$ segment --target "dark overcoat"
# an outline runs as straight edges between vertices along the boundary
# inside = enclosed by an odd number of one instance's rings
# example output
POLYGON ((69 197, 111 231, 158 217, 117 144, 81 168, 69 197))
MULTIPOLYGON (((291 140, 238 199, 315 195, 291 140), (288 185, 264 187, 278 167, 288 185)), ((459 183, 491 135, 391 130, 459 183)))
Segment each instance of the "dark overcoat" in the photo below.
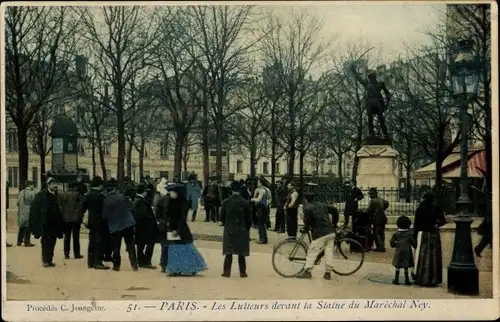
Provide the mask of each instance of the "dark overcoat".
POLYGON ((141 195, 137 195, 133 203, 133 213, 136 224, 135 229, 135 243, 144 245, 156 242, 159 234, 158 225, 150 203, 141 195))
POLYGON ((410 230, 399 230, 394 233, 390 241, 391 247, 395 248, 395 252, 393 258, 392 265, 396 268, 409 268, 414 267, 414 261, 413 257, 412 246, 416 248, 416 241, 413 236, 413 230, 409 229, 410 230))
POLYGON ((167 231, 176 231, 180 238, 180 240, 172 241, 166 241, 169 243, 181 244, 193 242, 193 237, 186 221, 186 215, 189 210, 189 202, 183 196, 179 196, 179 198, 173 199, 168 194, 161 197, 157 204, 155 212, 156 218, 160 222, 159 229, 159 241, 162 242, 166 240, 167 231))
POLYGON ((107 221, 103 218, 102 214, 103 208, 103 204, 106 197, 101 191, 95 188, 91 188, 89 192, 85 195, 81 204, 80 212, 84 213, 88 211, 88 220, 87 227, 92 230, 96 229, 108 231, 108 226, 107 221))
POLYGON ((224 225, 223 240, 223 255, 234 255, 249 256, 250 251, 249 238, 249 230, 252 224, 252 217, 251 208, 249 202, 237 194, 234 194, 222 202, 221 213, 221 220, 224 225))
POLYGON ((30 218, 29 225, 31 233, 37 238, 40 237, 53 237, 62 238, 64 229, 64 219, 58 203, 57 195, 50 192, 46 189, 44 189, 36 195, 34 200, 30 208, 30 218))

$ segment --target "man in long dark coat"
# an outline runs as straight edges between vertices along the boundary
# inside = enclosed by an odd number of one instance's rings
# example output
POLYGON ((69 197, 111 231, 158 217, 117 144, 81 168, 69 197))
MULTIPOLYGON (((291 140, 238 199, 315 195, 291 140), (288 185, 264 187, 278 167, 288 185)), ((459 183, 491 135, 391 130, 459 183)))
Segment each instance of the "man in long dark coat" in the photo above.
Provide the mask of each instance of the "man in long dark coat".
POLYGON ((370 201, 368 209, 368 213, 371 219, 373 227, 373 236, 376 248, 374 251, 377 252, 385 252, 385 227, 387 223, 387 218, 385 214, 385 210, 389 207, 389 202, 383 199, 378 196, 378 192, 376 188, 370 188, 369 193, 370 201))
POLYGON ((57 239, 63 238, 64 226, 64 219, 57 200, 57 186, 58 182, 54 178, 50 177, 47 181, 47 187, 37 194, 30 208, 30 230, 36 239, 41 238, 43 267, 53 267, 56 265, 53 262, 54 251, 57 239))
POLYGON ((275 192, 276 198, 276 209, 275 226, 274 231, 278 233, 285 233, 286 222, 285 217, 285 212, 284 208, 287 197, 287 188, 282 181, 277 181, 277 187, 275 192))
POLYGON ((75 259, 83 258, 80 251, 80 231, 84 213, 80 211, 80 208, 83 196, 78 190, 79 188, 77 184, 70 184, 69 190, 58 193, 58 200, 61 211, 62 211, 65 222, 64 235, 64 255, 67 260, 70 256, 70 250, 71 238, 73 241, 73 251, 75 259))
POLYGON ((221 210, 221 220, 224 225, 223 242, 223 254, 225 257, 223 267, 223 272, 221 276, 230 278, 233 255, 238 255, 238 260, 240 275, 243 278, 248 276, 246 270, 246 262, 245 257, 249 255, 250 251, 249 238, 249 233, 252 223, 252 218, 250 205, 248 201, 241 197, 240 193, 241 189, 240 183, 236 181, 231 184, 232 195, 223 202, 221 210))
POLYGON ((152 206, 147 198, 149 191, 144 183, 137 186, 137 192, 136 197, 133 203, 133 212, 136 223, 135 230, 135 242, 137 249, 137 258, 139 267, 153 269, 157 268, 151 262, 154 250, 155 243, 158 239, 159 231, 157 221, 154 214, 152 206))
POLYGON ((358 209, 358 202, 363 199, 364 199, 364 196, 362 192, 356 185, 356 181, 352 180, 350 185, 352 185, 346 197, 344 212, 344 227, 347 227, 349 225, 350 217, 352 217, 357 213, 358 209))
MULTIPOLYGON (((103 265, 103 260, 105 256, 106 250, 110 248, 108 224, 102 215, 103 204, 105 196, 102 190, 102 186, 103 182, 101 177, 97 176, 92 179, 90 191, 85 196, 81 205, 81 213, 84 213, 88 211, 88 217, 86 225, 89 230, 88 256, 87 260, 88 268, 101 269, 109 269, 108 266, 103 265)), ((109 258, 112 254, 108 254, 109 258)))

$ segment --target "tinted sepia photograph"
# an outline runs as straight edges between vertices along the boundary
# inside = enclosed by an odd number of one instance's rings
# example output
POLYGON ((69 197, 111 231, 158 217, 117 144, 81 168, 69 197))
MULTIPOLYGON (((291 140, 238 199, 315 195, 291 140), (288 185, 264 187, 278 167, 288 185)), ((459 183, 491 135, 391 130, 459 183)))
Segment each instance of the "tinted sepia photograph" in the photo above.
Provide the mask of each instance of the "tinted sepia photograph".
POLYGON ((95 2, 2 3, 1 108, 2 318, 12 320, 155 320, 306 319, 373 318, 379 312, 388 318, 438 318, 439 300, 458 300, 446 302, 446 314, 483 310, 460 299, 491 305, 483 314, 498 314, 499 278, 498 65, 497 4, 492 2, 448 3, 436 1, 212 2, 95 2))

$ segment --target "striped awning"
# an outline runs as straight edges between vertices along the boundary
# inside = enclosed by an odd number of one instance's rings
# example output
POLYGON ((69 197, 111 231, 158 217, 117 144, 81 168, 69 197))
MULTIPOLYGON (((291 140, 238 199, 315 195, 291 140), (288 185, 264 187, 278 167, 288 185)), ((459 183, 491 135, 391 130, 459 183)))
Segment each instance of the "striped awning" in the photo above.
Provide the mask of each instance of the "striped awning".
MULTIPOLYGON (((468 177, 484 177, 481 171, 486 172, 486 166, 485 151, 482 150, 469 151, 468 162, 468 177)), ((442 163, 443 174, 443 178, 456 178, 460 177, 460 153, 454 152, 447 157, 442 163)), ((432 163, 414 171, 413 176, 414 179, 435 179, 435 163, 432 163)))

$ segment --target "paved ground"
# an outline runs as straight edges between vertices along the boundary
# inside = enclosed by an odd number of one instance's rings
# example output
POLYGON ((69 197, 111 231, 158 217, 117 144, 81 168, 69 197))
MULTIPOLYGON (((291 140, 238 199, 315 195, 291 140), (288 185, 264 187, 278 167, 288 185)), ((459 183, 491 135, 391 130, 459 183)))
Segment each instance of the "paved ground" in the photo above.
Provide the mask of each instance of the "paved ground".
MULTIPOLYGON (((127 261, 123 263, 121 272, 90 270, 86 268, 86 260, 64 259, 62 253, 62 242, 58 240, 55 256, 56 268, 42 268, 40 262, 40 248, 38 240, 36 247, 28 248, 14 246, 7 249, 7 266, 8 274, 7 297, 11 300, 75 300, 166 299, 197 299, 202 300, 215 299, 279 299, 314 298, 412 298, 442 299, 463 297, 448 294, 446 290, 446 272, 442 272, 445 282, 442 287, 430 288, 423 288, 416 286, 397 286, 369 281, 374 280, 389 281, 392 276, 392 267, 387 264, 368 262, 354 275, 345 277, 336 276, 330 281, 325 281, 321 278, 322 266, 317 267, 312 280, 285 279, 275 273, 271 264, 271 246, 252 245, 252 252, 248 260, 248 279, 241 279, 237 274, 237 264, 233 268, 234 276, 228 279, 220 277, 222 266, 221 246, 220 242, 196 241, 196 245, 207 261, 209 269, 200 276, 175 278, 168 277, 157 270, 146 270, 132 271, 127 261)), ((492 272, 480 271, 481 298, 492 297, 492 272)), ((159 247, 154 253, 154 263, 159 261, 159 247)), ((84 250, 87 246, 87 240, 83 238, 81 243, 84 250)), ((8 234, 8 239, 13 241, 14 234, 8 234)), ((126 254, 121 257, 126 259, 126 254)))

